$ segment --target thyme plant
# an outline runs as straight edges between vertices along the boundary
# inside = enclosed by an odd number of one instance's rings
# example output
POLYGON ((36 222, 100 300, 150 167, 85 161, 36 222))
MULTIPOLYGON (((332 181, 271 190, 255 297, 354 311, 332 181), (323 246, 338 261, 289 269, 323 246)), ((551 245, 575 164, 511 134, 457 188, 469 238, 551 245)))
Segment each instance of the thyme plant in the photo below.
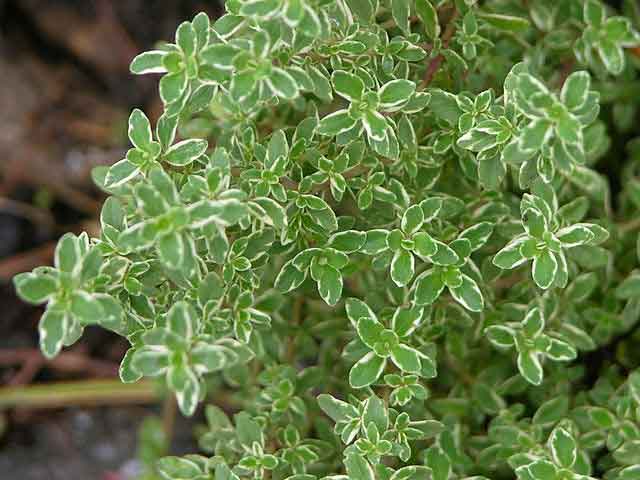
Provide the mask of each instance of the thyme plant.
POLYGON ((640 357, 637 352, 640 287, 638 230, 640 209, 640 143, 635 139, 625 155, 618 144, 637 118, 640 8, 631 0, 618 12, 597 0, 227 0, 225 15, 213 22, 202 13, 178 26, 174 41, 137 56, 130 65, 133 74, 160 74, 159 93, 165 108, 154 127, 140 108, 130 113, 128 133, 132 146, 123 160, 94 172, 95 182, 110 195, 102 207, 100 236, 66 234, 58 242, 54 265, 16 276, 15 287, 24 300, 47 306, 39 325, 41 349, 50 358, 79 339, 86 326, 98 325, 125 337, 131 345, 120 366, 123 383, 155 376, 169 388, 185 416, 204 404, 207 424, 199 433, 201 454, 161 458, 157 469, 165 479, 386 480, 518 479, 522 480, 639 479, 640 471, 640 357), (613 196, 603 167, 615 183, 613 196))

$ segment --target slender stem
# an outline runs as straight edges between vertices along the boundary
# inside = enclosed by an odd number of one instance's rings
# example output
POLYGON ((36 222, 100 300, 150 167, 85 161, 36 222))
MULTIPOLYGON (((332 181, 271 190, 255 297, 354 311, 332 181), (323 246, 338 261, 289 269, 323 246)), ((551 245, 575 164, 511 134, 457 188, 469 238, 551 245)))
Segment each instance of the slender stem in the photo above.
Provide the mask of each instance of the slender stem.
POLYGON ((177 404, 176 400, 175 395, 169 393, 166 397, 163 404, 162 417, 163 429, 167 445, 171 445, 171 441, 173 436, 174 429, 177 412, 177 404))
POLYGON ((90 406, 155 403, 160 397, 155 386, 151 381, 142 381, 132 384, 124 384, 118 379, 113 380, 98 380, 75 382, 66 382, 25 386, 17 386, 0 388, 0 408, 20 408, 43 409, 60 408, 74 406, 90 406))
POLYGON ((620 224, 619 227, 620 233, 625 234, 637 229, 640 228, 640 217, 629 221, 625 223, 620 224))
MULTIPOLYGON (((429 86, 444 60, 444 54, 440 53, 431 60, 426 70, 424 78, 419 87, 418 90, 423 90, 429 86)), ((456 28, 455 22, 459 15, 459 11, 455 8, 441 38, 442 42, 442 48, 447 48, 455 32, 456 28)))

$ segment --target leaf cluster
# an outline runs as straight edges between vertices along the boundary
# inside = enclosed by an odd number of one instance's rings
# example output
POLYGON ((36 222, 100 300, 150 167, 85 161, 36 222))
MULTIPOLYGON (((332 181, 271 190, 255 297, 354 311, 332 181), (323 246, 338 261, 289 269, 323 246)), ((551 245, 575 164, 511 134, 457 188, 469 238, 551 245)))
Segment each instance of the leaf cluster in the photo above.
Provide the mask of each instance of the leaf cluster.
POLYGON ((640 150, 634 138, 625 152, 611 149, 631 127, 640 99, 638 86, 640 10, 629 0, 618 13, 598 0, 489 0, 227 0, 224 15, 212 22, 204 12, 178 26, 174 41, 137 56, 130 65, 133 74, 159 74, 159 93, 164 109, 155 124, 138 108, 129 117, 130 149, 119 163, 94 170, 94 180, 107 194, 97 236, 66 234, 57 245, 54 265, 15 276, 16 291, 25 301, 46 306, 39 327, 42 351, 50 358, 79 339, 87 326, 98 325, 125 337, 130 345, 119 370, 124 383, 151 376, 167 386, 186 416, 205 403, 206 424, 197 429, 201 454, 162 458, 156 467, 160 477, 172 480, 410 480, 493 479, 548 480, 585 479, 628 480, 640 478, 640 363, 636 348, 640 310, 640 222, 640 150))

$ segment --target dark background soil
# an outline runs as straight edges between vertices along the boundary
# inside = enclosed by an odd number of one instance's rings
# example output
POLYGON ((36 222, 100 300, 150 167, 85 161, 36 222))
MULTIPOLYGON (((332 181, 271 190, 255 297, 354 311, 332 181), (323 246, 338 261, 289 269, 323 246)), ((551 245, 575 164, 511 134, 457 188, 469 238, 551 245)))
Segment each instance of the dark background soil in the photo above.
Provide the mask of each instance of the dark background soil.
MULTIPOLYGON (((95 231, 102 195, 92 186, 90 171, 94 165, 109 164, 121 159, 127 148, 126 121, 132 107, 141 107, 154 119, 162 112, 157 93, 157 77, 135 77, 128 72, 129 61, 139 52, 150 49, 158 39, 171 40, 177 24, 204 10, 213 18, 220 16, 221 2, 205 0, 0 0, 0 309, 0 388, 113 378, 126 345, 120 338, 98 329, 87 331, 81 341, 55 362, 45 362, 37 350, 37 323, 42 310, 27 306, 17 299, 10 281, 14 274, 51 262, 56 238, 66 231, 95 231)), ((154 415, 173 417, 171 405, 160 406, 161 401, 139 401, 137 405, 84 407, 77 406, 55 409, 0 408, 0 478, 20 480, 92 479, 119 480, 138 477, 137 430, 143 418, 154 415)), ((176 417, 169 451, 180 453, 196 450, 190 425, 176 417)))

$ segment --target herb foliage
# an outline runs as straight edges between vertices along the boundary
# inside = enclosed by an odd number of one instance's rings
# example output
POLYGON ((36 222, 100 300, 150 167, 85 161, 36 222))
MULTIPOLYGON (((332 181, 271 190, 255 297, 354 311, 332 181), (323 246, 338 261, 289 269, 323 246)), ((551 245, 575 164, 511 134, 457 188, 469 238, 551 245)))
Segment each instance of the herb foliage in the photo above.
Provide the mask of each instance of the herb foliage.
POLYGON ((611 131, 628 131, 638 104, 637 90, 640 10, 632 0, 618 13, 598 0, 529 1, 493 0, 228 0, 225 15, 213 22, 204 13, 179 25, 173 42, 136 56, 130 67, 134 74, 160 74, 159 91, 165 110, 153 127, 143 111, 135 108, 129 119, 130 149, 123 160, 94 172, 97 184, 110 195, 102 208, 100 236, 66 234, 57 245, 54 265, 16 276, 15 287, 24 301, 47 306, 39 325, 42 352, 50 358, 79 339, 85 327, 96 324, 127 338, 131 345, 120 367, 122 382, 158 376, 176 396, 180 411, 189 416, 204 402, 207 424, 199 439, 204 454, 161 458, 157 470, 166 479, 408 480, 491 479, 549 480, 598 478, 628 480, 640 478, 640 359, 628 340, 640 317, 638 214, 640 207, 637 142, 632 144, 614 211, 608 181, 595 167, 609 149, 611 131), (616 358, 594 376, 589 358, 607 351, 616 358), (600 104, 613 106, 613 121, 600 110, 600 104), (233 412, 217 407, 223 397, 233 412))

